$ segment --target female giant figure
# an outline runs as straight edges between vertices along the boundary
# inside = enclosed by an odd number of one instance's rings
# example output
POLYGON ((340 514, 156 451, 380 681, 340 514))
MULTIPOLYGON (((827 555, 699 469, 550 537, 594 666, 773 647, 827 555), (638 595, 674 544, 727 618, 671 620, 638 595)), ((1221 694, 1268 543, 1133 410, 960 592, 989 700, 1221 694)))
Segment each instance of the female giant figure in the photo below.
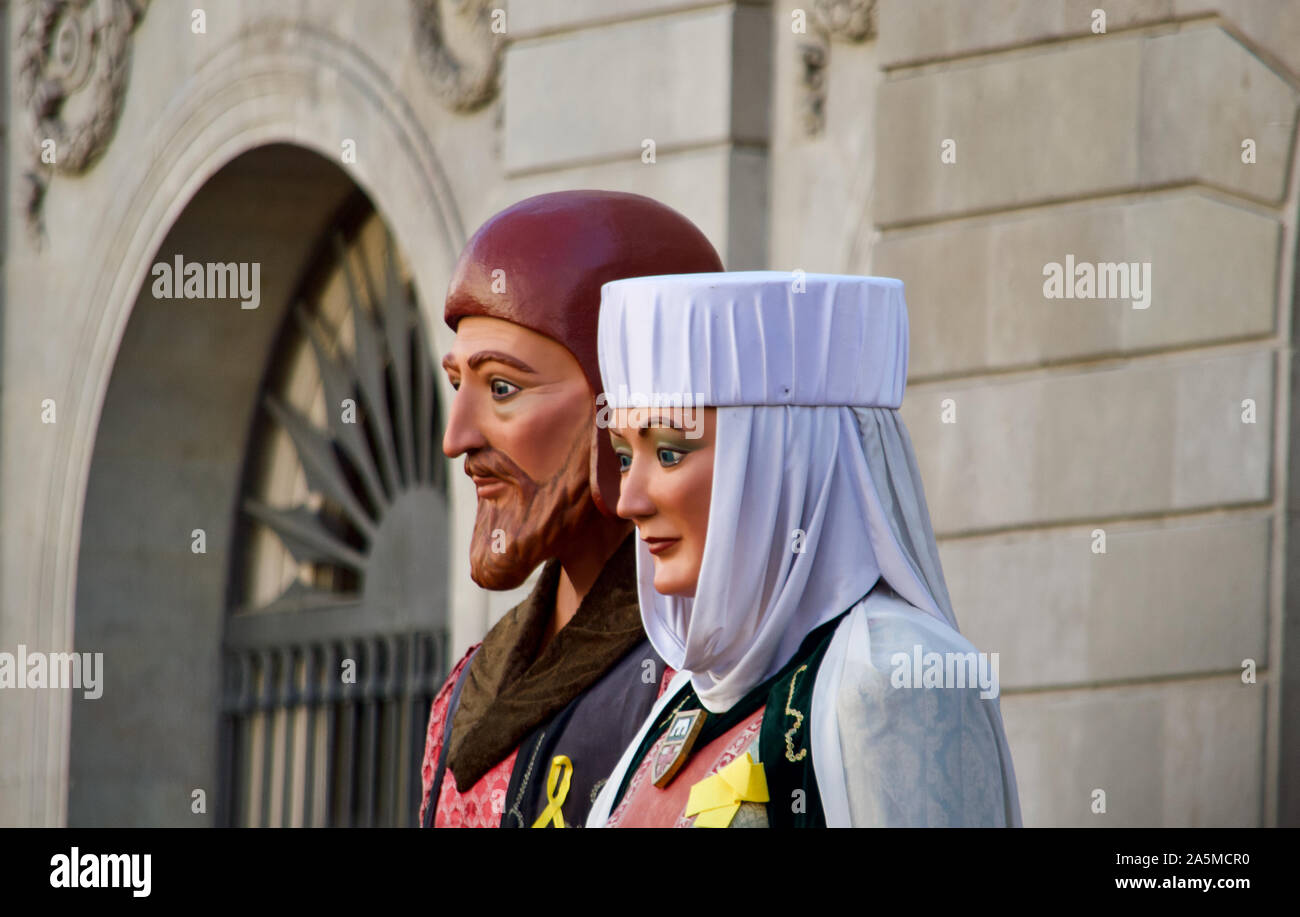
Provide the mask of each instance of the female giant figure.
POLYGON ((618 514, 636 523, 639 598, 645 629, 656 650, 677 672, 596 799, 589 826, 1017 826, 1021 823, 1014 772, 997 701, 996 658, 980 654, 957 630, 910 441, 898 413, 907 371, 908 325, 901 281, 886 278, 751 272, 644 277, 607 283, 602 289, 599 352, 609 431, 622 471, 618 514))

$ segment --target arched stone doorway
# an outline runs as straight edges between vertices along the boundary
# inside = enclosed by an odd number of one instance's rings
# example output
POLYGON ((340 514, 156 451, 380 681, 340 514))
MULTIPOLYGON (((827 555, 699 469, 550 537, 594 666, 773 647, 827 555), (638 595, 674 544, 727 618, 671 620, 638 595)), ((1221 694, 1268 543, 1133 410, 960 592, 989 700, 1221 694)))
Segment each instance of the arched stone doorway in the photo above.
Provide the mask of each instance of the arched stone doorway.
POLYGON ((441 673, 447 607, 445 478, 428 340, 398 249, 367 198, 338 166, 302 148, 278 143, 242 154, 217 172, 194 196, 168 233, 152 264, 259 264, 258 308, 243 308, 238 298, 162 298, 146 277, 119 348, 96 436, 82 523, 76 598, 76 648, 104 653, 104 696, 72 703, 68 825, 400 824, 413 819, 428 695, 441 673))

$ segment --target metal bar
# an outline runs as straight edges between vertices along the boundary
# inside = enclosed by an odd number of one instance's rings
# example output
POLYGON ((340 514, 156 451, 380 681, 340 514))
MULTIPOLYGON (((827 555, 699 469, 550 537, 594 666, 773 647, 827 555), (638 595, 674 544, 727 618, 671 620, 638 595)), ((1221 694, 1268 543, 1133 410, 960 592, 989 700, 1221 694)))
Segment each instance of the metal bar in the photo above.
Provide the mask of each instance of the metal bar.
POLYGON ((237 789, 232 795, 231 827, 250 827, 252 823, 251 801, 252 803, 251 782, 253 772, 252 751, 252 728, 250 715, 246 714, 240 717, 238 728, 239 736, 238 740, 239 754, 237 769, 234 776, 237 789))
POLYGON ((220 827, 241 827, 246 795, 246 783, 243 772, 243 766, 247 752, 246 719, 243 715, 232 716, 230 739, 229 768, 226 779, 223 784, 221 817, 215 824, 220 827))
POLYGON ((423 794, 422 765, 424 743, 427 726, 428 710, 421 711, 421 699, 423 692, 424 668, 430 651, 424 634, 413 634, 410 642, 411 666, 408 672, 406 692, 409 700, 408 713, 413 739, 412 747, 407 749, 406 764, 409 773, 413 775, 407 794, 406 821, 411 824, 416 823, 423 794))
POLYGON ((397 757, 401 768, 402 780, 399 802, 402 809, 395 820, 397 826, 411 826, 413 817, 411 813, 415 808, 417 818, 422 792, 422 780, 420 768, 422 759, 423 737, 419 722, 419 707, 416 693, 421 635, 417 633, 407 636, 405 643, 405 665, 403 675, 401 709, 404 720, 405 735, 401 744, 401 750, 397 757), (414 769, 412 765, 413 750, 418 749, 414 756, 414 769))
POLYGON ((368 640, 363 644, 365 655, 365 673, 362 679, 363 687, 361 706, 362 716, 361 784, 362 826, 374 828, 376 778, 378 682, 380 665, 378 643, 368 640))
POLYGON ((300 695, 298 687, 298 662, 301 652, 298 647, 286 649, 283 655, 284 662, 281 683, 280 701, 283 711, 285 726, 284 733, 285 737, 283 761, 281 818, 280 825, 284 827, 293 827, 294 784, 296 757, 296 724, 299 713, 298 706, 300 695))
POLYGON ((404 748, 402 730, 400 678, 402 666, 401 646, 397 635, 391 634, 386 637, 385 642, 388 665, 381 728, 381 762, 385 779, 381 793, 380 818, 382 827, 392 827, 397 825, 401 806, 400 802, 401 774, 404 748))
POLYGON ((252 814, 249 808, 251 804, 252 746, 252 724, 251 719, 255 698, 255 688, 254 661, 251 653, 240 651, 237 655, 241 684, 237 707, 236 740, 236 768, 232 773, 232 782, 236 788, 232 791, 231 812, 231 826, 246 826, 251 823, 252 814))
MULTIPOLYGON (((350 684, 343 682, 340 686, 342 697, 339 705, 340 721, 340 741, 337 754, 341 791, 338 810, 338 825, 345 827, 355 826, 354 795, 354 770, 356 723, 356 682, 350 684)), ((353 640, 344 644, 344 653, 351 653, 343 661, 351 659, 356 666, 358 641, 353 640)))
POLYGON ((223 685, 220 715, 219 738, 219 767, 218 786, 215 793, 213 819, 216 826, 227 826, 229 819, 230 797, 229 790, 235 786, 235 781, 231 779, 235 763, 238 759, 234 757, 233 748, 237 714, 233 711, 238 694, 238 670, 233 653, 225 652, 222 656, 223 685))
POLYGON ((436 635, 422 634, 418 637, 419 649, 419 665, 413 676, 411 691, 414 721, 416 725, 416 741, 411 753, 413 771, 416 775, 412 794, 413 802, 409 816, 413 824, 418 824, 419 810, 423 795, 423 776, 421 770, 429 720, 432 704, 432 696, 427 689, 430 671, 435 668, 438 650, 436 635))
POLYGON ((260 815, 257 827, 267 827, 270 823, 271 791, 271 777, 273 762, 274 729, 272 707, 274 692, 275 654, 273 650, 265 650, 259 654, 260 672, 261 676, 258 691, 258 708, 263 726, 262 768, 259 775, 260 797, 260 815))
POLYGON ((375 697, 373 704, 375 747, 374 818, 373 827, 388 827, 387 814, 390 804, 390 744, 388 687, 394 662, 387 637, 377 635, 374 639, 375 654, 384 660, 376 676, 375 697))
POLYGON ((433 636, 432 655, 430 663, 425 672, 425 679, 423 687, 425 693, 431 697, 435 696, 440 687, 444 677, 442 673, 446 667, 446 655, 443 634, 436 631, 433 636))
POLYGON ((314 809, 316 799, 315 790, 315 766, 317 754, 316 729, 321 692, 318 682, 320 671, 318 660, 319 647, 310 644, 304 651, 304 686, 303 699, 306 723, 303 804, 303 814, 302 825, 306 827, 316 827, 314 809))
POLYGON ((325 761, 323 812, 323 827, 334 827, 338 822, 334 790, 338 767, 337 743, 338 737, 336 722, 340 692, 339 672, 341 652, 336 644, 331 643, 323 648, 325 665, 322 676, 323 703, 325 727, 325 761))

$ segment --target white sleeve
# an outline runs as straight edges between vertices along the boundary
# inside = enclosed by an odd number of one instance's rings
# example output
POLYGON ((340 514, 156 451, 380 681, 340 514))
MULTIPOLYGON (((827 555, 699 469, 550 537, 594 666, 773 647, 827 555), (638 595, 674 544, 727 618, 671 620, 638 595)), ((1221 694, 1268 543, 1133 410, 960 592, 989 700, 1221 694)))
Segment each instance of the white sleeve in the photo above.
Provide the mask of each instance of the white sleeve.
POLYGON ((920 613, 876 604, 872 611, 859 605, 839 629, 823 663, 813 701, 813 717, 820 724, 821 742, 814 745, 815 764, 819 751, 823 759, 816 771, 828 825, 877 826, 1006 826, 1008 819, 999 742, 987 706, 997 700, 980 698, 981 687, 895 687, 890 678, 904 653, 910 658, 918 645, 921 653, 976 652, 973 646, 950 627, 920 613), (826 774, 836 760, 842 775, 826 774))

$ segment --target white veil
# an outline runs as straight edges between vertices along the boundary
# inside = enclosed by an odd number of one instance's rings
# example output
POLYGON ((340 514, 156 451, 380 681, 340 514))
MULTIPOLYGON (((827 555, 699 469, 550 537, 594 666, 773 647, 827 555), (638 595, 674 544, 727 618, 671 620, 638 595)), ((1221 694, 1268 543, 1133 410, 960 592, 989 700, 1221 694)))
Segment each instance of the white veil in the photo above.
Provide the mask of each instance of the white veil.
POLYGON ((719 408, 714 451, 715 472, 703 561, 695 598, 660 595, 653 587, 653 559, 643 542, 637 541, 638 585, 645 626, 652 644, 670 666, 692 672, 692 683, 707 709, 720 713, 778 670, 792 657, 807 634, 855 605, 881 577, 905 600, 956 629, 910 443, 895 409, 834 406, 736 406, 719 408))

